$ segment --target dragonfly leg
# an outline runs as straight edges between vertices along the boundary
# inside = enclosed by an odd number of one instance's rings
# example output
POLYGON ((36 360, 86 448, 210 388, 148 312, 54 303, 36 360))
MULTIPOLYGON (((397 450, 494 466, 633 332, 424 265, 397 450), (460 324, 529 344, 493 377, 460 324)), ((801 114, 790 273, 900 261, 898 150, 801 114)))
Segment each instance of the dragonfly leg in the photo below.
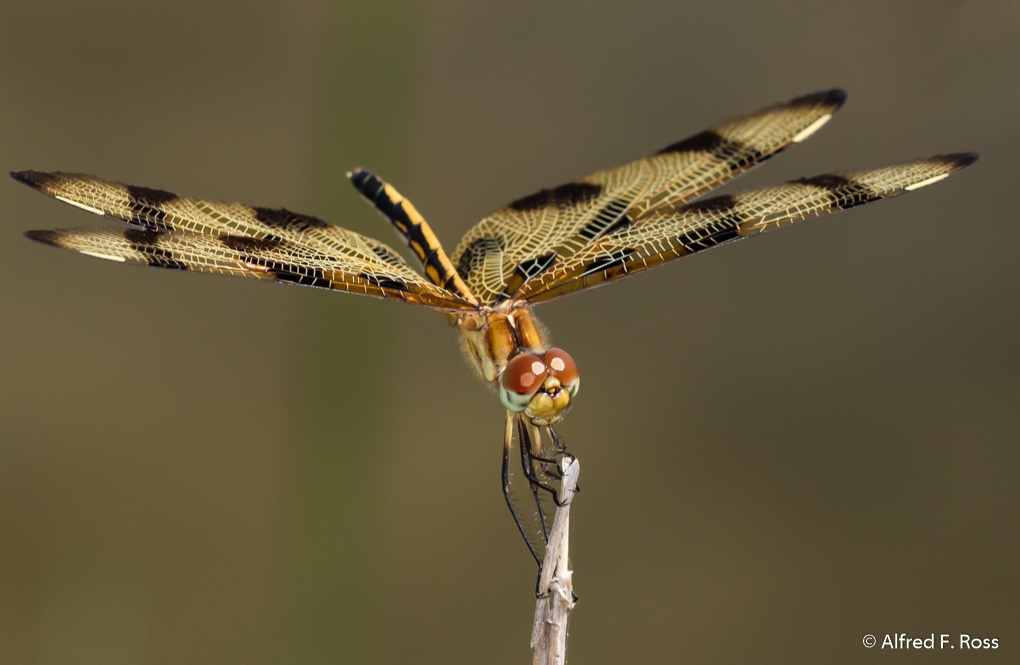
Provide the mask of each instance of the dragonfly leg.
POLYGON ((536 428, 530 427, 520 418, 517 423, 520 442, 520 449, 522 468, 526 476, 531 484, 546 491, 555 496, 559 494, 557 490, 542 479, 546 477, 558 478, 558 460, 541 456, 542 448, 542 441, 541 432, 536 428))
POLYGON ((540 474, 547 475, 546 463, 540 462, 536 465, 536 458, 534 454, 537 440, 540 450, 541 444, 540 433, 536 432, 537 436, 533 438, 525 421, 519 418, 517 422, 520 454, 523 473, 528 480, 543 540, 548 543, 549 523, 543 503, 540 491, 544 490, 552 495, 554 501, 558 503, 558 495, 557 490, 542 480, 540 474))
POLYGON ((554 430, 551 425, 547 427, 554 445, 559 453, 567 453, 566 446, 561 440, 554 430))
MULTIPOLYGON (((562 476, 559 470, 559 461, 564 458, 572 456, 566 450, 566 446, 556 434, 551 426, 546 426, 556 450, 553 458, 546 458, 534 453, 534 447, 528 447, 532 452, 532 459, 542 462, 543 467, 541 472, 544 476, 553 478, 561 481, 562 476)), ((558 491, 539 481, 537 477, 529 476, 533 482, 552 494, 554 503, 561 508, 564 504, 558 491)), ((531 430, 535 440, 542 441, 541 431, 537 427, 532 426, 531 430)), ((579 493, 580 487, 576 486, 574 491, 579 493)), ((544 446, 540 445, 538 450, 544 450, 544 446)))
POLYGON ((523 417, 508 412, 504 437, 502 476, 504 497, 517 527, 541 570, 545 546, 548 541, 553 517, 551 506, 563 506, 558 485, 562 478, 559 466, 564 455, 562 442, 552 443, 543 429, 531 424, 523 417), (519 488, 512 494, 513 473, 511 458, 516 437, 521 471, 527 480, 532 506, 522 511, 520 493, 525 490, 519 488))
POLYGON ((542 558, 536 550, 515 507, 510 493, 511 473, 511 462, 514 420, 513 415, 508 412, 505 433, 502 468, 502 485, 504 497, 516 525, 529 550, 541 571, 542 567, 542 558))

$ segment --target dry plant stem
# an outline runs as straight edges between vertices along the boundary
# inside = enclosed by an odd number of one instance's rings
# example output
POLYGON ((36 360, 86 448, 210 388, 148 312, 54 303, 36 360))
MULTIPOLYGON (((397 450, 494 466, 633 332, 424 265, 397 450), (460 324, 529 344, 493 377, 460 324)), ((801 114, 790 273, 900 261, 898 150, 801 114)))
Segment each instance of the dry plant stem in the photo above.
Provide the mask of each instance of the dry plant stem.
POLYGON ((569 515, 571 505, 576 489, 580 463, 573 456, 565 455, 560 462, 562 477, 560 495, 561 505, 557 507, 551 530, 538 588, 539 596, 537 600, 531 645, 534 651, 533 664, 538 665, 563 665, 566 661, 566 641, 568 616, 575 603, 572 582, 572 572, 569 567, 569 515))

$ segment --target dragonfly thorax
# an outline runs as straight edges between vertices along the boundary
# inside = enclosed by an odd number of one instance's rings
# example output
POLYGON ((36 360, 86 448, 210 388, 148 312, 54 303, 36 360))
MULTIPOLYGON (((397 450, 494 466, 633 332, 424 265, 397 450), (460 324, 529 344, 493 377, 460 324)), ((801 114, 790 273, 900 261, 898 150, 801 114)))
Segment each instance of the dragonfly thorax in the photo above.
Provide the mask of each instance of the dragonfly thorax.
POLYGON ((511 301, 464 315, 458 315, 455 322, 461 333, 464 352, 483 380, 497 390, 502 403, 510 412, 523 413, 534 425, 549 425, 561 419, 579 388, 579 378, 574 360, 564 350, 547 347, 543 328, 525 304, 511 301))

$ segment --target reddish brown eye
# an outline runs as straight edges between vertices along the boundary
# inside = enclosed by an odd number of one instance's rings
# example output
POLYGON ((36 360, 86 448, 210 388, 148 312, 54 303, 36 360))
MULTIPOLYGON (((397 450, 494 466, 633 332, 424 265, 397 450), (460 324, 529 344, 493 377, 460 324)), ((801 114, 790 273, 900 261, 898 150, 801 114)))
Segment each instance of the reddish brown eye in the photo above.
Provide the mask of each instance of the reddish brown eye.
POLYGON ((501 377, 501 384, 507 390, 520 395, 529 395, 537 391, 542 384, 546 370, 546 365, 540 358, 531 354, 520 354, 509 361, 501 377))
POLYGON ((579 379, 578 371, 575 363, 573 359, 568 353, 561 349, 553 347, 548 349, 545 355, 545 361, 549 368, 552 375, 557 377, 564 386, 570 386, 576 384, 579 379))

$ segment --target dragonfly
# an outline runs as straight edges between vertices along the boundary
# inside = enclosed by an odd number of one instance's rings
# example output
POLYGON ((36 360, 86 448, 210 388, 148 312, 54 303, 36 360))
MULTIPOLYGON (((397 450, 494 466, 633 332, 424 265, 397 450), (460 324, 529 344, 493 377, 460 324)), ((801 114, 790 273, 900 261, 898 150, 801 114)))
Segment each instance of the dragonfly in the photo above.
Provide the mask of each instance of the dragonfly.
POLYGON ((634 161, 516 199, 472 226, 449 256, 429 224, 408 199, 370 171, 358 168, 347 174, 357 191, 390 222, 420 263, 420 273, 387 244, 314 217, 286 210, 185 198, 164 190, 122 184, 83 174, 29 171, 12 172, 12 178, 64 202, 127 225, 27 231, 29 239, 105 260, 173 270, 224 274, 319 288, 423 306, 446 314, 455 326, 464 352, 479 377, 496 392, 506 412, 503 436, 502 490, 518 528, 541 568, 541 540, 549 535, 541 497, 556 496, 556 463, 567 451, 555 429, 577 398, 581 380, 575 360, 563 349, 550 345, 548 335, 533 313, 534 307, 560 297, 597 287, 688 256, 800 221, 902 194, 940 181, 977 160, 975 153, 944 154, 878 168, 820 175, 738 193, 707 196, 714 189, 818 131, 845 102, 845 92, 835 89, 806 95, 730 119, 634 161), (524 518, 510 490, 516 453, 537 507, 537 528, 524 518))

